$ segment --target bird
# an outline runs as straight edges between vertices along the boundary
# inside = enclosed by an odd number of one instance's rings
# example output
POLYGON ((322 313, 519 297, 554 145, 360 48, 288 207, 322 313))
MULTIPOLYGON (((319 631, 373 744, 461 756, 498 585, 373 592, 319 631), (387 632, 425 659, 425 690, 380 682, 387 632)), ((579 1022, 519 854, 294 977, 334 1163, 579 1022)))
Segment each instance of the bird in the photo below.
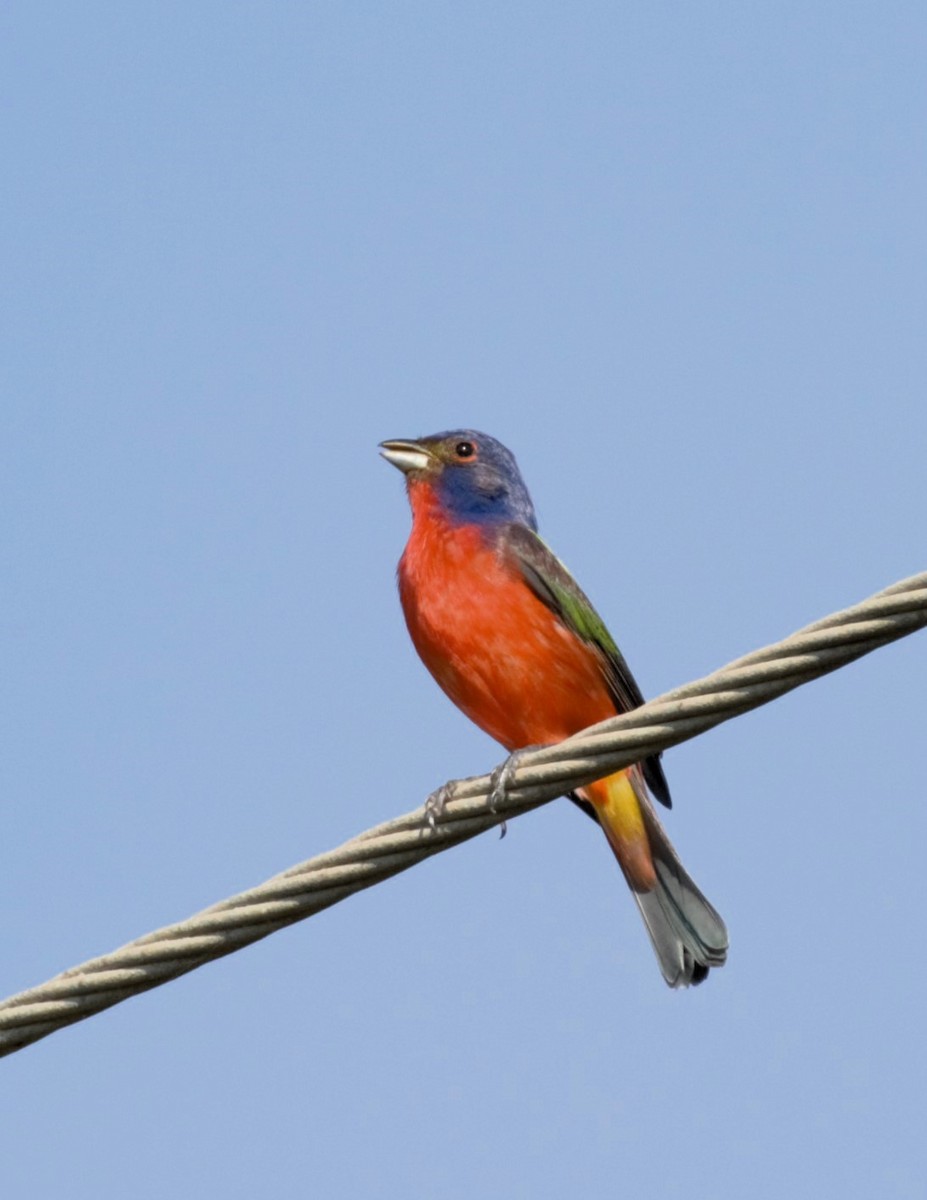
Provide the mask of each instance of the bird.
MULTIPOLYGON (((641 706, 645 700, 621 652, 588 598, 540 536, 533 503, 512 452, 496 439, 475 429, 458 429, 415 439, 393 439, 380 443, 380 454, 404 474, 412 515, 412 530, 396 571, 401 605, 414 648, 437 683, 460 710, 508 751, 510 757, 493 778, 498 795, 524 748, 553 744, 593 724, 641 706)), ((576 790, 569 797, 601 826, 638 907, 666 983, 674 989, 703 982, 710 970, 725 964, 729 942, 725 924, 682 865, 657 816, 653 799, 670 808, 671 795, 658 754, 576 790)))

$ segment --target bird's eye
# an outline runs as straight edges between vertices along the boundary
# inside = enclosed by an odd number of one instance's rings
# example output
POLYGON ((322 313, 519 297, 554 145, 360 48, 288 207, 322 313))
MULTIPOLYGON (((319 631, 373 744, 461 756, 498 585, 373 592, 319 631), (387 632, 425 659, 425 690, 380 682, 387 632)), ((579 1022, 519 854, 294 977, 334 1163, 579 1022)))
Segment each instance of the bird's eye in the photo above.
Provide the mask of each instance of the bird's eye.
POLYGON ((475 452, 475 447, 473 443, 468 441, 461 441, 455 445, 455 453, 458 458, 463 459, 469 458, 473 456, 475 452))

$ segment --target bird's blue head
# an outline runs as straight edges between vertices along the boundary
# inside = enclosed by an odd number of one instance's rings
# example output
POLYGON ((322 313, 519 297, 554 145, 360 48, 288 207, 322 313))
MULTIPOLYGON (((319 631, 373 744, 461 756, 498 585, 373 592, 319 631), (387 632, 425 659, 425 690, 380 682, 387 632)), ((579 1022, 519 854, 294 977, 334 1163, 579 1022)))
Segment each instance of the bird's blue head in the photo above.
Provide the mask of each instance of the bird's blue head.
POLYGON ((490 525, 517 522, 536 530, 537 523, 533 505, 513 454, 497 440, 476 430, 464 429, 441 433, 414 440, 392 440, 381 443, 381 455, 407 475, 410 488, 420 484, 429 486, 448 518, 454 522, 490 525))

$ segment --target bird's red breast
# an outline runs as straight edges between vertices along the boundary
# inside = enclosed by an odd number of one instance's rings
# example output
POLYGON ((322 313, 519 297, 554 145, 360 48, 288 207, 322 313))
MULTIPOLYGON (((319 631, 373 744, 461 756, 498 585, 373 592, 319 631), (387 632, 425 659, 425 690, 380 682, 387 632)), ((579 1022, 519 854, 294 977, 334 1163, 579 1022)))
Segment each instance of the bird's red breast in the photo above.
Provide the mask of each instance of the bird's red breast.
POLYGON ((616 713, 595 651, 577 638, 531 590, 505 553, 505 545, 482 526, 449 521, 427 483, 415 483, 409 489, 414 518, 412 533, 399 567, 400 596, 409 630, 417 651, 444 691, 474 722, 509 749, 556 741, 616 713))

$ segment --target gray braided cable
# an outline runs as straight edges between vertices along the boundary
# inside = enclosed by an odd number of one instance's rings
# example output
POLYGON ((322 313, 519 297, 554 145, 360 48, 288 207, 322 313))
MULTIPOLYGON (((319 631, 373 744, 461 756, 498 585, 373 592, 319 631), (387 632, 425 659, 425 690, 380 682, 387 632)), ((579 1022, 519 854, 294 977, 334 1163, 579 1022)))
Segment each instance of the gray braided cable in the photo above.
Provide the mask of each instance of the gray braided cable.
POLYGON ((488 809, 489 775, 454 782, 447 806, 430 828, 423 807, 371 829, 339 847, 308 860, 247 891, 220 902, 187 919, 148 934, 111 953, 90 960, 0 1003, 0 1056, 9 1054, 63 1027, 184 974, 310 916, 429 857, 591 781, 697 735, 927 625, 927 571, 900 582, 861 603, 816 622, 781 641, 754 652, 705 677, 674 690, 628 714, 605 721, 556 745, 529 751, 520 756, 504 799, 494 812, 488 809))

